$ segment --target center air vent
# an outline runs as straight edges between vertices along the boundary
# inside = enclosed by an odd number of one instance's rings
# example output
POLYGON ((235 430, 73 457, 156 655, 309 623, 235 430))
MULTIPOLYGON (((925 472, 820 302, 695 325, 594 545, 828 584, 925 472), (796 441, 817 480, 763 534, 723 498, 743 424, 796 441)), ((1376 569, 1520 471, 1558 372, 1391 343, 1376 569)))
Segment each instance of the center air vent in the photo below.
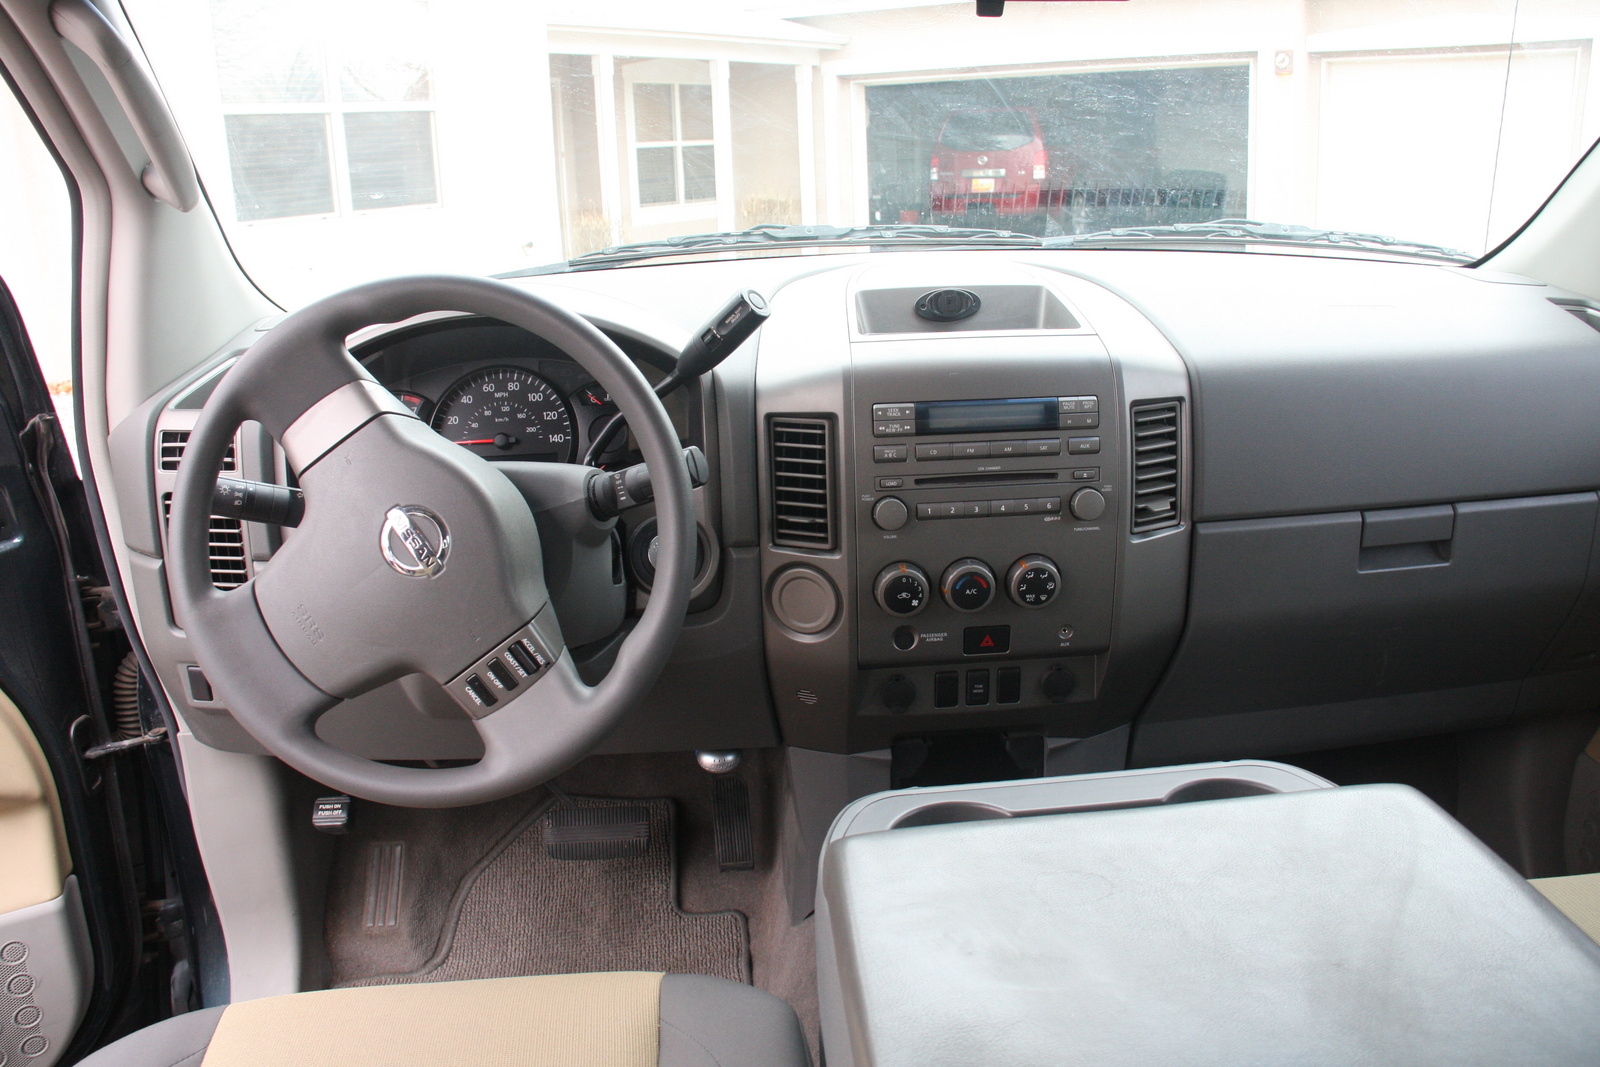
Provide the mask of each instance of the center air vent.
POLYGON ((837 522, 831 480, 832 469, 831 424, 827 419, 802 417, 772 417, 768 424, 771 488, 772 544, 782 546, 827 551, 835 548, 837 522))
POLYGON ((1134 534, 1179 525, 1182 482, 1180 405, 1176 400, 1157 403, 1134 406, 1131 411, 1133 478, 1131 529, 1134 534))
MULTIPOLYGON (((159 469, 163 471, 178 471, 191 431, 162 430, 159 435, 159 469)), ((235 448, 231 443, 225 453, 221 468, 225 472, 231 472, 236 469, 235 448)))

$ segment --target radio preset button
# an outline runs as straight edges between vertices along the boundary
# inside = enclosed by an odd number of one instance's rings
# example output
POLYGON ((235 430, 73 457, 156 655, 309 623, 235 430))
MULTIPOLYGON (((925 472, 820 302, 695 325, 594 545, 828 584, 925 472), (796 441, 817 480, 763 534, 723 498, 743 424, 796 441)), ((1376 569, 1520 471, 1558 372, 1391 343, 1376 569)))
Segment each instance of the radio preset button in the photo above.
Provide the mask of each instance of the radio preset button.
POLYGON ((988 517, 991 511, 990 501, 973 501, 971 502, 956 502, 953 506, 956 510, 956 518, 988 517))
POLYGON ((904 502, 895 497, 887 497, 880 500, 873 506, 871 514, 872 520, 877 527, 886 531, 896 531, 904 527, 909 519, 909 512, 904 502))
POLYGON ((908 445, 876 445, 874 449, 874 462, 878 463, 897 462, 905 462, 908 457, 908 445))
POLYGON ((1066 451, 1070 454, 1097 454, 1100 450, 1100 439, 1097 435, 1090 437, 1076 437, 1068 438, 1066 451))

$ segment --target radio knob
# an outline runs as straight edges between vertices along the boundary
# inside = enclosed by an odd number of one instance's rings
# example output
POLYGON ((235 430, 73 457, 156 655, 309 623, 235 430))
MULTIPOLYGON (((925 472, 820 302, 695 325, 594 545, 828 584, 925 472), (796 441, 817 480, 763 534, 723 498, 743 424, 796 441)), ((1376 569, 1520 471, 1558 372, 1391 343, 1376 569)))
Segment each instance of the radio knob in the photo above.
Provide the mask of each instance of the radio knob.
POLYGON ((879 528, 886 531, 898 531, 908 522, 909 512, 903 501, 894 497, 887 497, 878 501, 874 506, 871 513, 874 524, 879 528))
POLYGON ((1042 608, 1051 602, 1060 591, 1062 580, 1060 571, 1052 561, 1042 556, 1027 556, 1017 561, 1010 569, 1007 580, 1007 591, 1012 601, 1023 608, 1042 608))
POLYGON ((1099 519, 1106 511, 1106 501, 1103 494, 1094 489, 1084 488, 1073 494, 1069 502, 1069 508, 1073 516, 1082 521, 1093 521, 1099 519))
POLYGON ((874 595, 881 608, 892 615, 907 617, 917 614, 926 606, 930 591, 929 581, 925 572, 913 563, 897 562, 886 567, 878 576, 874 584, 874 595))
POLYGON ((994 597, 995 578, 993 572, 983 561, 973 558, 964 558, 950 565, 941 578, 941 590, 946 601, 953 609, 965 613, 977 612, 988 606, 994 597))

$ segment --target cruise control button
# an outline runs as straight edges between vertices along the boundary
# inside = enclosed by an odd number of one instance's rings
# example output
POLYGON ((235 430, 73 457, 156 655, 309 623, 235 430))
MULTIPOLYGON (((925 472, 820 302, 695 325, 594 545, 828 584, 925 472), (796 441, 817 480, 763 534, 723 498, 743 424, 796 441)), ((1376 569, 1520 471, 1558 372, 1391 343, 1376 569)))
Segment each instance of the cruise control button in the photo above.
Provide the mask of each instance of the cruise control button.
POLYGON ((874 462, 880 463, 891 462, 905 462, 908 457, 908 445, 879 445, 874 447, 874 462))
POLYGON ((915 446, 915 455, 918 460, 951 459, 954 454, 952 445, 945 443, 919 444, 915 446))
POLYGON ((998 626, 985 626, 965 627, 963 633, 963 651, 965 655, 996 655, 1010 652, 1010 625, 998 626))
POLYGON ((486 708, 494 706, 498 701, 487 685, 475 674, 468 677, 465 682, 464 687, 470 697, 481 706, 486 708))
POLYGON ((1072 454, 1097 454, 1100 450, 1100 439, 1097 435, 1092 437, 1072 437, 1067 440, 1067 453, 1072 454))

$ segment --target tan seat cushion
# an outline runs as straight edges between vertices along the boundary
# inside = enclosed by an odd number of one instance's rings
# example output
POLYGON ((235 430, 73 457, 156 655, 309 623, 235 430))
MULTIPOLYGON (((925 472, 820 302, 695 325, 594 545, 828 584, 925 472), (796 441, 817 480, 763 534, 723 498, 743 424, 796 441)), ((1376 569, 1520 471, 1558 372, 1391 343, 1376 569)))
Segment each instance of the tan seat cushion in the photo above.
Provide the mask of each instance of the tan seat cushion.
POLYGON ((249 1001, 227 1007, 201 1062, 203 1067, 393 1067, 412 1064, 443 1067, 651 1067, 657 1064, 661 973, 618 972, 328 990, 249 1001))
POLYGON ((1593 940, 1600 942, 1600 874, 1586 874, 1573 876, 1532 879, 1531 884, 1593 940))

